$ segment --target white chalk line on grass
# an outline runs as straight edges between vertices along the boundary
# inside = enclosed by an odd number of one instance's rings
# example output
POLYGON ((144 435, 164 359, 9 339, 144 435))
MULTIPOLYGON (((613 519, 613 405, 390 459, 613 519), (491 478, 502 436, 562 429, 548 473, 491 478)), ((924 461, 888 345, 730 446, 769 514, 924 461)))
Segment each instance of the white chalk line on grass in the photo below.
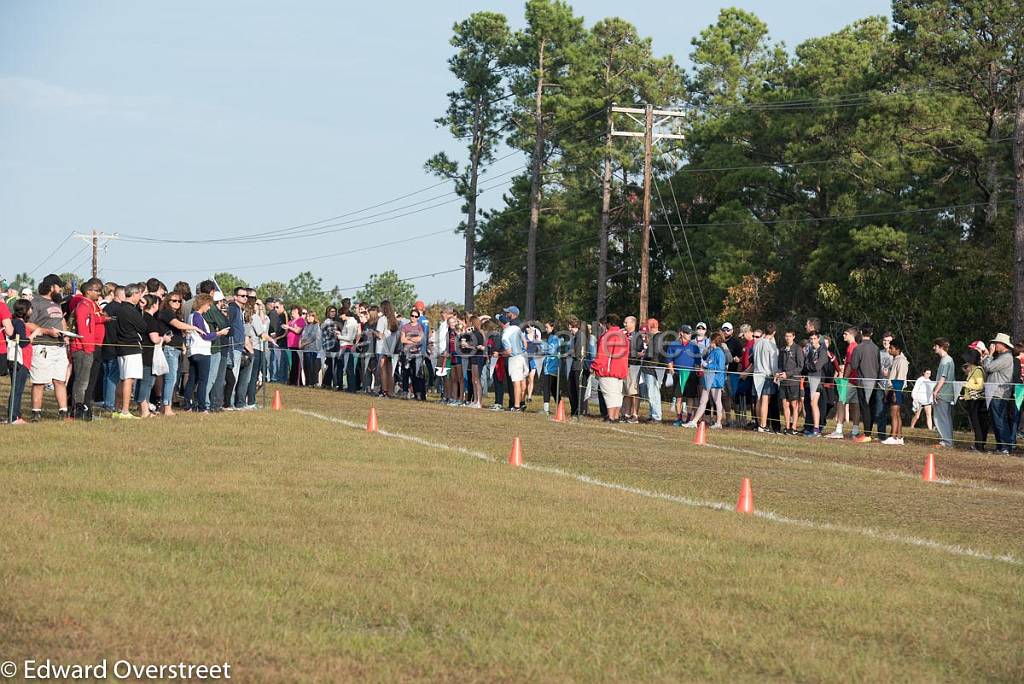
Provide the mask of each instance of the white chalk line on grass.
MULTIPOLYGON (((909 480, 919 480, 920 476, 901 471, 883 469, 825 460, 818 461, 806 458, 766 453, 744 448, 713 444, 708 444, 704 446, 715 449, 748 455, 760 458, 818 466, 825 466, 843 470, 887 476, 891 476, 909 480)), ((1017 490, 979 484, 967 481, 942 478, 934 480, 935 484, 1013 496, 1024 496, 1024 490, 1017 490)), ((606 425, 605 429, 623 434, 668 442, 676 441, 663 436, 634 431, 606 425)))
MULTIPOLYGON (((792 518, 768 511, 759 510, 754 513, 755 517, 782 524, 820 531, 860 535, 865 537, 920 547, 964 557, 1003 562, 1015 565, 1024 565, 1024 561, 1010 554, 993 554, 957 545, 948 544, 928 539, 868 528, 864 528, 792 518)), ((721 511, 732 511, 734 506, 729 503, 681 496, 608 481, 554 467, 538 465, 524 462, 521 467, 525 469, 575 480, 585 484, 692 507, 721 511)), ((500 464, 500 460, 485 453, 443 443, 434 442, 410 435, 379 430, 380 435, 405 441, 427 447, 467 455, 480 460, 500 464)), ((357 429, 364 430, 365 426, 355 422, 300 409, 291 409, 296 413, 357 429)))

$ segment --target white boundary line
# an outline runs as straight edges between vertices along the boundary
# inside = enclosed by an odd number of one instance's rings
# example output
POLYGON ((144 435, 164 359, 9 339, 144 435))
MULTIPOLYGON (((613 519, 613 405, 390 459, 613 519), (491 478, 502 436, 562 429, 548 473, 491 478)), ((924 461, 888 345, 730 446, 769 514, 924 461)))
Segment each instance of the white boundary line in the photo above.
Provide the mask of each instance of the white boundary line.
MULTIPOLYGON (((900 471, 869 467, 827 460, 814 460, 806 458, 766 453, 744 448, 713 444, 707 444, 706 447, 768 459, 798 463, 807 465, 822 466, 857 472, 896 477, 909 480, 918 481, 920 477, 911 473, 900 471)), ((934 483, 946 486, 960 487, 968 489, 1012 496, 1024 496, 1024 491, 978 484, 973 482, 949 479, 936 479, 934 483)), ((671 442, 676 441, 662 435, 649 434, 611 426, 601 426, 605 429, 619 433, 643 438, 671 442)))
MULTIPOLYGON (((871 528, 864 528, 792 518, 768 511, 758 510, 753 514, 757 517, 777 523, 821 531, 854 534, 874 539, 931 549, 953 555, 1007 563, 1014 565, 1024 565, 1024 561, 1010 554, 992 554, 957 545, 953 545, 918 537, 902 535, 871 528)), ((692 507, 723 511, 733 510, 733 506, 729 503, 685 497, 602 480, 585 475, 547 466, 536 465, 524 462, 522 468, 537 472, 545 473, 576 480, 581 483, 692 507)), ((422 446, 464 454, 486 462, 499 463, 498 459, 482 452, 430 441, 412 436, 380 430, 380 435, 418 444, 422 446)), ((296 413, 363 431, 366 427, 355 422, 300 409, 291 409, 296 413)))

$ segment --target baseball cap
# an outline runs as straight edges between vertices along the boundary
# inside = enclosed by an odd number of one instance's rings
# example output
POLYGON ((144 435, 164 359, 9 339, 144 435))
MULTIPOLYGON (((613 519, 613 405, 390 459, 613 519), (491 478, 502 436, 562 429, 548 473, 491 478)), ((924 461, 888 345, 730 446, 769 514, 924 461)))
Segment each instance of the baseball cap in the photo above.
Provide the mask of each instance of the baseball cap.
POLYGON ((421 311, 425 311, 426 305, 425 307, 425 303, 421 300, 417 300, 414 305, 414 309, 415 308, 421 311))
POLYGON ((44 277, 39 287, 40 287, 41 291, 46 292, 50 290, 55 285, 62 288, 66 285, 59 275, 51 273, 44 277))
POLYGON ((26 287, 21 290, 21 296, 24 298, 31 298, 34 294, 30 287, 26 287))
POLYGON ((684 333, 691 334, 693 333, 693 329, 688 324, 684 324, 679 327, 679 332, 684 333))
POLYGON ((503 313, 507 313, 516 315, 516 316, 520 315, 520 311, 518 307, 513 305, 503 309, 503 313))
POLYGON ((215 290, 212 294, 212 298, 214 302, 219 302, 224 300, 224 294, 219 290, 215 290))
POLYGON ((987 348, 985 344, 981 340, 977 340, 968 345, 968 349, 974 350, 980 353, 984 352, 987 348))
POLYGON ((707 330, 707 324, 703 322, 698 322, 696 326, 696 329, 702 329, 707 330))
POLYGON ((730 322, 726 322, 722 324, 721 329, 724 331, 729 331, 733 330, 733 326, 730 322))

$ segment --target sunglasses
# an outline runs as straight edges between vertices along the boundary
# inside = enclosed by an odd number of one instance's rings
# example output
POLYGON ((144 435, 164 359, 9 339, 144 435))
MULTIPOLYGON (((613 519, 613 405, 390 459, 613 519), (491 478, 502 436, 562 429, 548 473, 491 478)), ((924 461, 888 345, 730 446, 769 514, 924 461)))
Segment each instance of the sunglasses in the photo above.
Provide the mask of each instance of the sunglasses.
POLYGON ((754 339, 761 339, 762 335, 753 335, 754 339))
POLYGON ((171 304, 172 303, 182 303, 182 299, 173 299, 173 298, 169 300, 171 304))

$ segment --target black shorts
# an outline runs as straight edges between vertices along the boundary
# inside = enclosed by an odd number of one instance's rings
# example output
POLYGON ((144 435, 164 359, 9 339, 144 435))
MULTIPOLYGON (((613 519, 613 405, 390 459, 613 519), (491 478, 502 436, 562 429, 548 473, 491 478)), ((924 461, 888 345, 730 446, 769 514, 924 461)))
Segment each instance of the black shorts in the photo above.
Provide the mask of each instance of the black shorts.
POLYGON ((679 398, 694 399, 698 397, 700 384, 696 369, 691 369, 684 387, 680 385, 679 380, 680 374, 676 371, 676 383, 674 387, 673 396, 679 398))
POLYGON ((781 382, 781 392, 783 400, 790 401, 803 400, 803 394, 800 389, 800 384, 799 380, 793 379, 786 379, 781 382))

